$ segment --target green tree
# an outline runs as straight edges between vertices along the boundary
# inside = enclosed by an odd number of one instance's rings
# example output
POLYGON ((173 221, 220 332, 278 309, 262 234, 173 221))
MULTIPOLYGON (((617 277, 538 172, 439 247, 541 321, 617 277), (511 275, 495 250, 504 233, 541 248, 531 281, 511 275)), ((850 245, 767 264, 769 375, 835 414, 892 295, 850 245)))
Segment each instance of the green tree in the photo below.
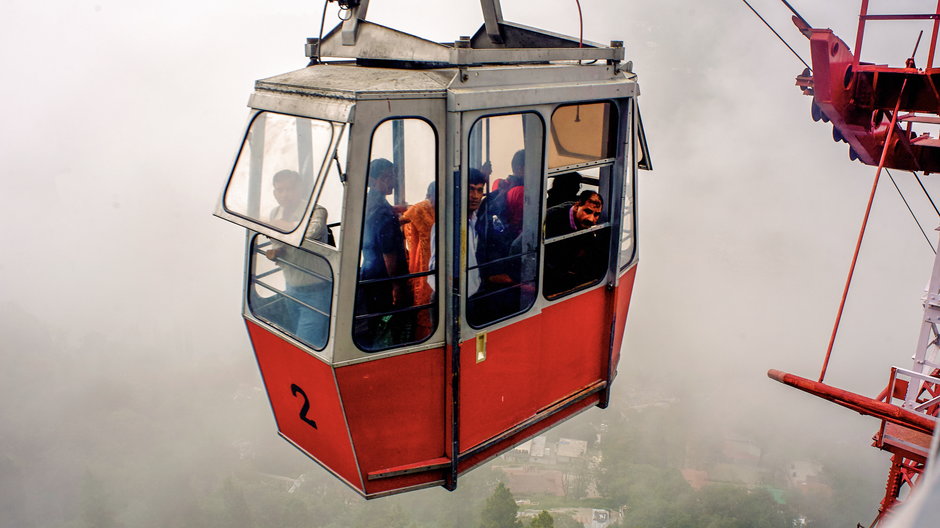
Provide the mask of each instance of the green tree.
POLYGON ((481 514, 481 521, 480 528, 522 528, 522 523, 517 518, 518 508, 509 489, 500 481, 491 496, 487 499, 481 514))
POLYGON ((547 511, 543 510, 535 517, 531 520, 528 526, 530 528, 554 528, 554 520, 551 514, 547 511))

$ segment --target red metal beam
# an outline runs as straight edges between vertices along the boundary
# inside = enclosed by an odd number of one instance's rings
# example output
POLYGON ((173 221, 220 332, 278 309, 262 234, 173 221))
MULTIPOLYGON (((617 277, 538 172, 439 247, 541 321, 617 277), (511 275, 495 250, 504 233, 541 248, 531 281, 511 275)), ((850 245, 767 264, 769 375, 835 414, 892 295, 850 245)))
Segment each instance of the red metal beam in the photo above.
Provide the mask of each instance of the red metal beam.
POLYGON ((934 430, 935 421, 930 418, 894 405, 798 376, 772 369, 766 374, 772 379, 830 401, 853 410, 862 414, 873 416, 887 421, 932 435, 934 430))

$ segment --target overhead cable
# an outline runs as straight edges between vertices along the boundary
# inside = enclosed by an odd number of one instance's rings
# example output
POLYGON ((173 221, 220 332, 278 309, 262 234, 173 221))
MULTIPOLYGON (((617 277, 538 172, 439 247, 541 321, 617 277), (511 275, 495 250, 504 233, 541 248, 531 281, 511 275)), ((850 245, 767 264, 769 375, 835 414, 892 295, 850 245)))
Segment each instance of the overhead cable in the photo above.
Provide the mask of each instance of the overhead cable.
POLYGON ((912 173, 919 184, 925 195, 933 207, 938 216, 940 216, 940 211, 937 206, 934 202, 929 193, 925 187, 922 180, 917 174, 917 173, 912 171, 912 173))
POLYGON ((792 12, 794 16, 798 18, 804 25, 808 27, 813 27, 791 6, 787 0, 781 0, 784 5, 792 12))
POLYGON ((924 229, 902 192, 889 170, 886 167, 885 171, 911 215, 924 237, 933 253, 936 254, 937 252, 930 240, 924 229))
POLYGON ((795 56, 811 71, 813 70, 809 65, 783 38, 754 8, 747 0, 742 0, 751 10, 777 37, 791 52, 795 56))

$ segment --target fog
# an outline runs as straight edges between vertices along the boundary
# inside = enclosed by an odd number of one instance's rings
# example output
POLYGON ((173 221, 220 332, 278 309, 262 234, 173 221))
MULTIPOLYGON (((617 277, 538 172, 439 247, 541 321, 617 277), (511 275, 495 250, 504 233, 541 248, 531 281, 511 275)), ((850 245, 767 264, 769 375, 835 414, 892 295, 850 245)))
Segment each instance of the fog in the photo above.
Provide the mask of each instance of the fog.
MULTIPOLYGON (((10 227, 0 264, 0 526, 67 526, 78 504, 80 483, 88 475, 119 486, 127 526, 143 525, 152 511, 180 504, 173 482, 195 486, 231 471, 229 450, 275 453, 266 472, 278 474, 324 473, 278 437, 240 314, 245 232, 211 216, 246 123, 248 99, 254 80, 304 67, 304 39, 318 33, 321 2, 31 2, 11 0, 0 18, 0 96, 6 104, 0 127, 0 215, 10 227)), ((859 489, 874 511, 889 459, 868 445, 878 423, 776 383, 764 375, 772 367, 810 378, 818 376, 875 169, 848 160, 846 144, 832 142, 831 126, 810 120, 810 100, 793 83, 804 67, 740 1, 709 2, 588 0, 584 6, 584 38, 598 42, 622 40, 639 76, 643 117, 655 171, 640 173, 638 204, 640 262, 612 409, 628 405, 638 391, 680 399, 697 427, 760 435, 824 462, 846 464, 873 484, 859 489)), ((920 300, 934 257, 889 180, 882 178, 828 376, 830 384, 873 396, 886 384, 891 364, 909 368, 920 323, 920 300)), ((372 1, 368 19, 431 39, 446 41, 474 32, 482 20, 477 2, 372 1)), ((578 35, 575 2, 504 0, 505 19, 566 34, 578 35)), ((857 1, 792 2, 812 25, 831 28, 851 45, 855 36, 857 1)), ((808 46, 779 2, 751 2, 808 62, 808 46)), ((916 31, 903 41, 872 34, 865 47, 877 60, 902 62, 913 50, 916 31)), ((892 172, 935 244, 937 219, 909 173, 892 172)), ((437 488, 420 493, 447 502, 449 494, 437 488)), ((592 410, 577 419, 597 419, 606 411, 592 410)), ((924 2, 872 3, 904 7, 924 2)))

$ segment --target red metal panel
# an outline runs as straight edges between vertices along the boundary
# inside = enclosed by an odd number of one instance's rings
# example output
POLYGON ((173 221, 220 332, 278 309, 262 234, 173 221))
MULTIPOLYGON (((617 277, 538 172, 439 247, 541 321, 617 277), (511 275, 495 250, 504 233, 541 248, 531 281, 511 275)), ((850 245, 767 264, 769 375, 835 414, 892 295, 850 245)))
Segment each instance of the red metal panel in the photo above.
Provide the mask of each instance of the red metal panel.
POLYGON ((246 324, 277 423, 280 432, 310 456, 345 480, 351 485, 361 490, 362 484, 357 468, 332 369, 328 365, 247 319, 246 324))
POLYGON ((368 481, 368 473, 437 459, 445 455, 445 383, 449 379, 444 370, 444 348, 437 348, 408 354, 393 356, 337 368, 336 375, 367 495, 371 495, 440 481, 444 476, 440 470, 368 481))
MULTIPOLYGON (((487 334, 487 359, 477 364, 475 341, 470 339, 461 345, 460 446, 462 452, 501 434, 536 415, 539 411, 598 381, 607 379, 609 327, 611 303, 607 301, 608 290, 598 288, 565 299, 546 308, 539 314, 487 334)), ((633 270, 623 286, 632 288, 633 270)), ((623 307, 624 317, 629 299, 627 292, 623 307)))
POLYGON ((557 413, 550 416, 492 445, 460 461, 458 468, 459 473, 462 474, 468 471, 520 443, 535 436, 549 428, 597 404, 599 400, 599 394, 594 394, 570 406, 557 413))
POLYGON ((542 330, 539 335, 540 346, 536 352, 540 360, 536 376, 540 408, 559 400, 597 381, 606 379, 610 333, 611 308, 613 303, 608 302, 608 289, 597 288, 590 291, 575 295, 545 308, 542 312, 542 330))
POLYGON ((461 363, 459 413, 459 444, 462 452, 508 429, 532 416, 539 409, 547 405, 539 397, 539 376, 542 351, 538 336, 542 330, 541 315, 536 315, 488 333, 486 359, 480 363, 476 362, 475 341, 471 339, 461 344, 461 363))
POLYGON ((620 279, 615 295, 616 316, 613 352, 612 361, 612 371, 616 373, 619 362, 625 327, 637 269, 636 265, 625 273, 620 279))

